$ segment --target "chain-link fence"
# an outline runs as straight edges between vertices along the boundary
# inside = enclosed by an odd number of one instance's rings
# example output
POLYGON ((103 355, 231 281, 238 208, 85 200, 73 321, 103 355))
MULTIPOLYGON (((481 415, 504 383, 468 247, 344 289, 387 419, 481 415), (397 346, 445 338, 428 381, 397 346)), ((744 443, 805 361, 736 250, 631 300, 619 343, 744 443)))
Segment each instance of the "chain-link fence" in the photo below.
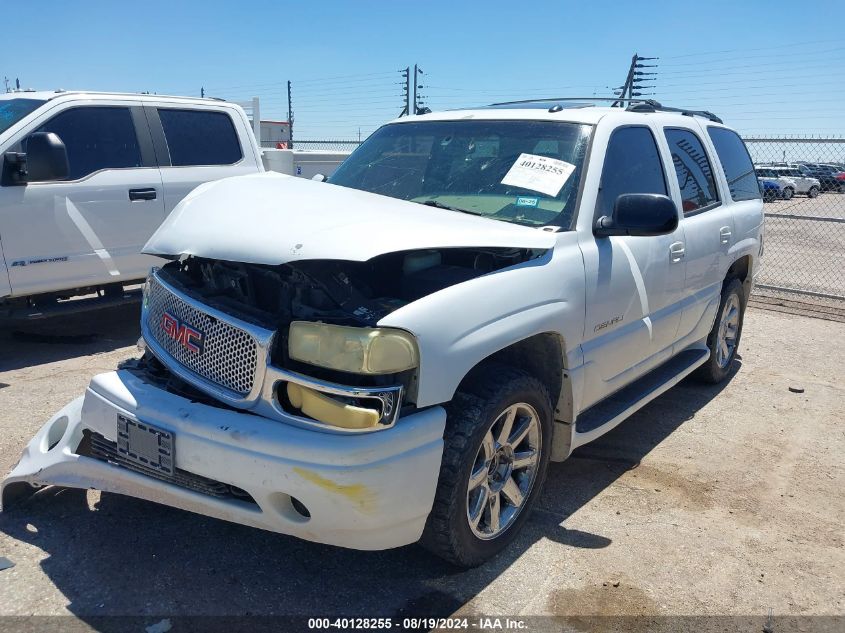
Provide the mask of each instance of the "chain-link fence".
POLYGON ((809 299, 819 302, 841 304, 845 301, 845 176, 839 177, 845 169, 845 138, 760 138, 750 137, 745 140, 754 161, 765 202, 764 265, 756 281, 759 294, 809 299))

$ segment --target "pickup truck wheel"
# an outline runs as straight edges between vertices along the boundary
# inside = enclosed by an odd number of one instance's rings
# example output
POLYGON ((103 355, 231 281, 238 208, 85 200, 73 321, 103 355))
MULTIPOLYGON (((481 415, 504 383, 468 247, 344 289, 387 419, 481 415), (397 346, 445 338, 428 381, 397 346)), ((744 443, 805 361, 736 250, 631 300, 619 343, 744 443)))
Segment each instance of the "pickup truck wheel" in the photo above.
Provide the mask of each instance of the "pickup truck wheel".
POLYGON ((716 319, 707 340, 707 344, 710 350, 710 356, 707 362, 697 369, 696 375, 705 382, 715 384, 723 381, 730 373, 732 364, 736 356, 740 340, 744 316, 745 298, 742 284, 738 279, 734 278, 729 280, 724 284, 716 319))
POLYGON ((819 195, 820 191, 819 192, 819 187, 815 186, 810 186, 812 187, 808 190, 807 194, 809 198, 815 198, 819 195))
POLYGON ((506 366, 490 365, 477 374, 466 389, 457 393, 447 408, 447 424, 444 436, 444 450, 435 500, 421 540, 422 545, 439 556, 461 567, 473 567, 496 555, 512 541, 526 519, 541 490, 548 464, 552 427, 552 409, 549 394, 541 382, 526 373, 506 366))

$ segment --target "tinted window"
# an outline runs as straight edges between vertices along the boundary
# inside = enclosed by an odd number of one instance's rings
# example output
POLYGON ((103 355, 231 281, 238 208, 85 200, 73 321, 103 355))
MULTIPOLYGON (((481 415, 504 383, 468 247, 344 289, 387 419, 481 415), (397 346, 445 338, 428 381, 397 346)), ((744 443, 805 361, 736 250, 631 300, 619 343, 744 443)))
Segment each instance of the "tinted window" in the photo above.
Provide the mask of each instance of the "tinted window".
POLYGON ((237 135, 231 119, 227 114, 221 112, 171 109, 159 109, 158 111, 165 134, 172 166, 215 165, 233 164, 243 158, 237 135))
POLYGON ((738 135, 734 132, 725 128, 708 127, 708 132, 715 148, 727 180, 731 197, 735 201, 748 200, 760 198, 760 193, 751 159, 747 149, 738 135))
POLYGON ((57 134, 66 146, 70 169, 68 180, 78 179, 100 170, 107 169, 141 167, 142 161, 135 129, 129 109, 122 107, 81 107, 67 110, 59 114, 38 129, 39 132, 52 132, 57 134))
POLYGON ((709 160, 703 147, 697 136, 688 130, 676 129, 666 129, 665 134, 670 150, 681 193, 683 213, 691 213, 711 205, 719 200, 714 178, 709 160))
POLYGON ((28 99, 22 99, 16 98, 7 100, 0 100, 0 133, 4 132, 27 115, 46 102, 44 100, 28 99))
POLYGON ((620 194, 637 193, 653 193, 667 195, 667 189, 661 160, 655 140, 650 130, 645 127, 626 127, 615 130, 609 141, 603 168, 597 204, 597 216, 605 215, 610 216, 616 199, 620 194))

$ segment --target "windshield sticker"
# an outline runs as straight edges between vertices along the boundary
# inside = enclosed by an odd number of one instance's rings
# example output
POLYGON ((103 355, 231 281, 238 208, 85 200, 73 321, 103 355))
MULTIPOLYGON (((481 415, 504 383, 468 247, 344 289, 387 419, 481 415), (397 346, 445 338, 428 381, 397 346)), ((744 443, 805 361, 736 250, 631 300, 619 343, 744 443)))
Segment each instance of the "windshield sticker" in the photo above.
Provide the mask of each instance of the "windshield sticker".
POLYGON ((521 207, 537 207, 539 203, 539 198, 533 197, 529 197, 519 196, 516 200, 516 206, 521 207))
POLYGON ((522 153, 502 180, 501 184, 519 187, 539 192, 552 197, 556 197, 576 167, 564 161, 544 156, 522 153))

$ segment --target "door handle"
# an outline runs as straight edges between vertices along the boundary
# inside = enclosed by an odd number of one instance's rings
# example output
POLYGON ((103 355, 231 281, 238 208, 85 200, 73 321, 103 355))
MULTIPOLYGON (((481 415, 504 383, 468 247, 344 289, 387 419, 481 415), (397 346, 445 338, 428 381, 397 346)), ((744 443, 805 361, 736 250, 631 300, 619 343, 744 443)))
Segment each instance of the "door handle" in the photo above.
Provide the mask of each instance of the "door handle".
POLYGON ((144 188, 142 189, 130 189, 128 193, 129 193, 129 201, 144 200, 154 200, 157 196, 157 191, 153 188, 144 188))
POLYGON ((730 243, 730 241, 732 234, 730 227, 726 226, 720 228, 720 240, 722 244, 726 244, 730 243))
POLYGON ((685 252, 685 246, 683 242, 676 242, 670 245, 670 256, 672 262, 677 262, 684 258, 685 252))

